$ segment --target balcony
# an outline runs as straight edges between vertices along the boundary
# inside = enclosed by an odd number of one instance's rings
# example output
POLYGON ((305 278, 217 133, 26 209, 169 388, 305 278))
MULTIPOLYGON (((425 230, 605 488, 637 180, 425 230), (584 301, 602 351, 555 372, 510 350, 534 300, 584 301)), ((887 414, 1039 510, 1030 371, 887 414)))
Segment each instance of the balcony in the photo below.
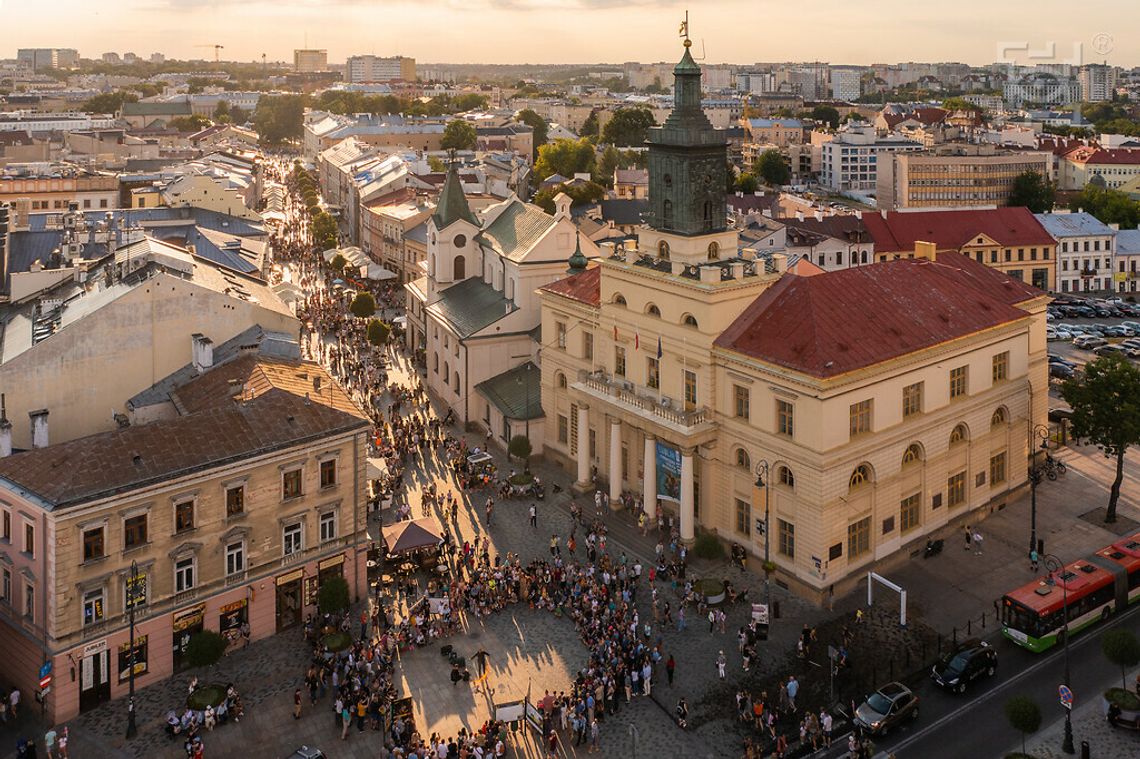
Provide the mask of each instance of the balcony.
POLYGON ((584 393, 631 412, 642 418, 686 435, 690 435, 713 429, 712 413, 706 407, 690 410, 684 409, 680 401, 659 395, 656 390, 634 384, 621 378, 611 376, 601 371, 591 372, 580 370, 577 383, 572 386, 584 393))

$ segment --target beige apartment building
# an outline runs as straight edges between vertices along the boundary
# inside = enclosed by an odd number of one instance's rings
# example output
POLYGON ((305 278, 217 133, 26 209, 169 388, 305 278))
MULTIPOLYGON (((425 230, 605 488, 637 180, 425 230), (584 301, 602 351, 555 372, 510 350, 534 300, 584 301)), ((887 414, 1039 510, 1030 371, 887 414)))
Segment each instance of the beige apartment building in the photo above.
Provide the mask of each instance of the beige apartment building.
POLYGON ((328 61, 327 50, 321 49, 294 49, 294 71, 298 73, 313 73, 328 71, 328 61))
POLYGON ((397 275, 399 285, 423 276, 417 263, 423 258, 409 257, 405 239, 406 233, 427 220, 435 210, 435 204, 429 200, 427 192, 413 188, 401 188, 366 204, 361 208, 362 224, 361 244, 364 250, 371 258, 397 275))
POLYGON ((7 176, 0 178, 0 203, 13 203, 22 199, 30 199, 30 211, 66 210, 73 201, 81 210, 118 208, 119 180, 115 175, 93 174, 72 167, 68 167, 48 174, 36 174, 7 176))
POLYGON ((53 680, 45 701, 46 719, 58 723, 127 693, 132 645, 128 630, 128 602, 135 607, 136 627, 134 640, 136 687, 145 687, 185 668, 188 640, 201 629, 220 632, 232 646, 242 645, 244 629, 253 641, 299 625, 315 608, 317 589, 331 576, 343 574, 354 597, 365 588, 365 453, 370 423, 318 364, 248 353, 189 377, 175 375, 134 400, 157 420, 0 458, 0 518, 5 526, 0 551, 4 595, 0 600, 0 645, 7 659, 6 673, 31 702, 43 664, 52 664, 53 680))
POLYGON ((929 153, 896 153, 880 156, 877 180, 877 208, 889 210, 920 208, 951 208, 1006 205, 1015 180, 1021 174, 1027 171, 1037 172, 1047 179, 1053 179, 1053 155, 1046 151, 1024 151, 1009 153, 996 153, 993 148, 980 149, 955 146, 929 153))

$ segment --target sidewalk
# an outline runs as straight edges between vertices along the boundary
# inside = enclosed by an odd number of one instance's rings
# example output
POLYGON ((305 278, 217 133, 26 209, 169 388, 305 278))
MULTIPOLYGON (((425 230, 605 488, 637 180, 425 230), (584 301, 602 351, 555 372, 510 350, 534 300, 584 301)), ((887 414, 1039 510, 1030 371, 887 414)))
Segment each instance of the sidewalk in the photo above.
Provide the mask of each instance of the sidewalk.
MULTIPOLYGON (((1075 748, 1079 757, 1082 741, 1088 741, 1090 748, 1090 758, 1095 759, 1118 759, 1140 756, 1140 732, 1131 730, 1111 727, 1107 724, 1099 697, 1085 700, 1084 704, 1075 708, 1072 714, 1072 728, 1075 748)), ((1055 720, 1026 740, 1026 752, 1037 759, 1068 759, 1072 756, 1061 751, 1064 732, 1064 717, 1055 720)), ((1007 752, 1020 751, 1021 747, 1019 743, 1007 752)))

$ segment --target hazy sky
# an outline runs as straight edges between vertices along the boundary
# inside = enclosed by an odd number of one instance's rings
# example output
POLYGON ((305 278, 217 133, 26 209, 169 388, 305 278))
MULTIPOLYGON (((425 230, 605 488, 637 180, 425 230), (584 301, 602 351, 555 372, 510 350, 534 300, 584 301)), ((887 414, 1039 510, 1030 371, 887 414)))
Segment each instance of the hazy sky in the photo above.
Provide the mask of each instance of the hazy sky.
MULTIPOLYGON (((84 57, 97 57, 105 51, 134 52, 144 57, 157 50, 176 58, 212 58, 211 44, 224 44, 223 58, 249 61, 267 54, 271 60, 291 60, 294 47, 327 48, 331 63, 342 63, 351 54, 409 55, 421 62, 481 62, 485 63, 671 61, 679 56, 677 30, 687 4, 641 0, 202 0, 0 0, 0 57, 14 57, 17 47, 76 47, 84 57)), ((990 0, 958 0, 948 3, 925 0, 817 0, 807 3, 748 0, 708 0, 688 3, 697 54, 703 41, 709 62, 816 60, 844 63, 957 60, 979 65, 1002 59, 1026 61, 1028 47, 1039 61, 1107 61, 1124 66, 1140 65, 1140 4, 1134 0, 1104 0, 1078 11, 1070 1, 1052 0, 997 2, 990 0), (1022 52, 1000 53, 1002 47, 1022 52)))

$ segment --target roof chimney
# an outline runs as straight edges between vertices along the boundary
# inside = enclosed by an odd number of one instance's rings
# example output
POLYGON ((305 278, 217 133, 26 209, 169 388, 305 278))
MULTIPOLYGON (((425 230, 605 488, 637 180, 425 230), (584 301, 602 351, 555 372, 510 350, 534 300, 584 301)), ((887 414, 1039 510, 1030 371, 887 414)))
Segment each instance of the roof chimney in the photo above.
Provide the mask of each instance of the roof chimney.
POLYGON ((48 416, 49 412, 46 408, 29 412, 29 416, 31 421, 32 445, 33 449, 45 448, 49 446, 48 427, 48 416))
POLYGON ((199 333, 192 334, 192 362, 197 373, 201 374, 213 366, 214 360, 214 347, 212 341, 208 338, 199 333))
POLYGON ((803 210, 797 210, 795 213, 795 218, 800 222, 804 221, 805 217, 803 210))
POLYGON ((10 456, 12 452, 12 426, 6 415, 6 399, 4 394, 0 394, 0 458, 10 456))
POLYGON ((816 210, 814 214, 816 220, 818 221, 822 221, 824 217, 824 212, 821 210, 816 210))

